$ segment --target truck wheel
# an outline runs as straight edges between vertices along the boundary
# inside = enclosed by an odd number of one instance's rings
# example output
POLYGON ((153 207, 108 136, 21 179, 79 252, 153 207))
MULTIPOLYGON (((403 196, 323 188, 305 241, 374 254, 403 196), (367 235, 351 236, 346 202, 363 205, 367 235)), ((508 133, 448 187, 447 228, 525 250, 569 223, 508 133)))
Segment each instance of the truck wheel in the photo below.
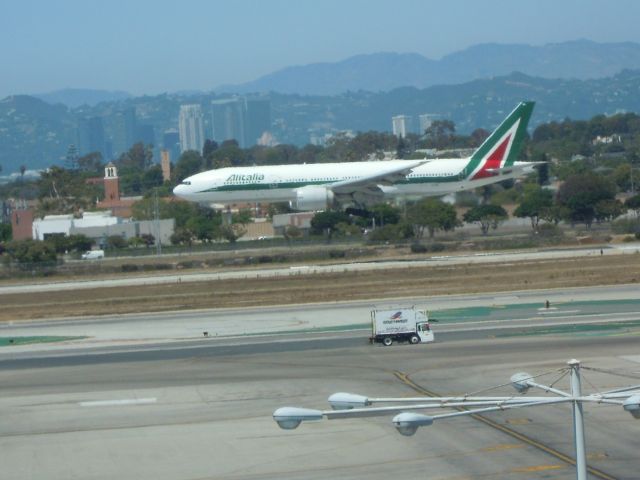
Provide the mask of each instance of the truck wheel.
POLYGON ((416 335, 412 335, 409 340, 411 344, 416 344, 420 342, 420 340, 418 336, 416 335))
POLYGON ((382 342, 384 346, 391 346, 393 342, 393 339, 390 337, 385 337, 382 342))

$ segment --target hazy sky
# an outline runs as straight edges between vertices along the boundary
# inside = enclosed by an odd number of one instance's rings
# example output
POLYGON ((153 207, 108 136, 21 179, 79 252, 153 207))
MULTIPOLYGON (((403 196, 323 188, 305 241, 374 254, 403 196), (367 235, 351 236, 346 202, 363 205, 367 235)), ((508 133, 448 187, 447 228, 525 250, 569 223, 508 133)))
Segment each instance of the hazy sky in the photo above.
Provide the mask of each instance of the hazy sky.
POLYGON ((416 52, 434 59, 475 44, 487 42, 541 44, 584 38, 602 42, 640 41, 640 1, 630 0, 446 0, 225 0, 0 0, 0 99, 10 94, 41 93, 66 87, 123 90, 136 94, 195 89, 210 90, 221 84, 246 82, 286 66, 340 60, 356 54, 385 51, 416 52))

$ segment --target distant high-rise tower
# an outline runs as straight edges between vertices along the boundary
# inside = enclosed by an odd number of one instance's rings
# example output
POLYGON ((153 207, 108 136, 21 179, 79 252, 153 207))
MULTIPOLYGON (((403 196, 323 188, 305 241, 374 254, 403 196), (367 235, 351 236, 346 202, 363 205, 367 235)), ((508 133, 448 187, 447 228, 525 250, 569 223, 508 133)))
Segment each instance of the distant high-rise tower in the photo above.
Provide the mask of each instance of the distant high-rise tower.
POLYGON ((177 160, 180 155, 180 143, 179 134, 177 130, 174 129, 164 130, 162 141, 162 148, 169 151, 170 155, 170 159, 177 160))
POLYGON ((127 152, 136 141, 136 113, 134 108, 128 108, 116 113, 112 120, 112 144, 113 154, 117 157, 123 153, 127 152))
POLYGON ((239 146, 244 148, 246 144, 245 139, 245 107, 243 98, 229 98, 231 99, 215 100, 211 104, 212 110, 212 116, 213 138, 216 142, 220 143, 226 140, 230 140, 234 139, 238 142, 239 146))
POLYGON ((422 114, 420 115, 419 116, 419 127, 420 131, 418 132, 420 135, 424 135, 426 130, 429 128, 438 115, 434 114, 422 114))
POLYGON ((181 148, 181 153, 190 150, 201 152, 204 144, 203 117, 200 104, 192 104, 190 105, 181 105, 179 116, 179 136, 181 148))
POLYGON ((400 115, 392 117, 393 134, 400 138, 405 138, 407 134, 411 131, 411 117, 406 115, 400 115))
POLYGON ((248 148, 255 145, 265 132, 271 132, 271 104, 268 98, 255 97, 255 98, 246 98, 245 130, 245 143, 248 148))
POLYGON ((106 146, 103 119, 100 117, 90 117, 88 118, 82 118, 78 121, 77 138, 78 153, 82 156, 94 152, 100 152, 103 158, 106 159, 106 146))
POLYGON ((79 157, 76 146, 72 144, 68 146, 65 162, 65 168, 70 170, 74 170, 78 168, 78 159, 79 157))

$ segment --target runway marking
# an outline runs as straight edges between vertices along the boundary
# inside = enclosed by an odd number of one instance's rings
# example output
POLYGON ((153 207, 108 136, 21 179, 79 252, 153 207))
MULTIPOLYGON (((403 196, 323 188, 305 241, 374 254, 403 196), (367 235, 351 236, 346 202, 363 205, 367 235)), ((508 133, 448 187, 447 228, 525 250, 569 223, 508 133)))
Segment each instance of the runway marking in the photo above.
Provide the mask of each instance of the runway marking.
POLYGON ((514 473, 523 473, 538 472, 543 471, 554 470, 566 468, 566 465, 538 465, 540 466, 521 467, 513 468, 511 471, 514 473))
POLYGON ((142 405, 149 404, 153 404, 157 402, 157 400, 154 396, 150 398, 130 399, 99 400, 97 401, 89 401, 79 402, 79 405, 83 407, 92 407, 115 406, 142 405))
POLYGON ((514 418, 510 419, 507 419, 506 422, 507 423, 511 425, 522 425, 527 424, 531 422, 531 420, 527 418, 514 418))
MULTIPOLYGON (((575 459, 524 434, 518 432, 506 426, 496 422, 480 414, 472 414, 470 417, 523 442, 528 445, 538 449, 572 466, 576 465, 575 459)), ((394 375, 403 383, 414 390, 428 397, 436 397, 440 395, 422 387, 409 378, 409 375, 395 370, 394 375)), ((587 471, 595 477, 604 480, 616 480, 616 478, 600 470, 593 467, 587 466, 587 471)), ((462 407, 457 407, 456 410, 461 411, 467 410, 462 407)))
POLYGON ((482 448, 481 450, 485 452, 489 452, 507 450, 511 449, 524 448, 524 445, 520 444, 498 444, 498 445, 482 448))

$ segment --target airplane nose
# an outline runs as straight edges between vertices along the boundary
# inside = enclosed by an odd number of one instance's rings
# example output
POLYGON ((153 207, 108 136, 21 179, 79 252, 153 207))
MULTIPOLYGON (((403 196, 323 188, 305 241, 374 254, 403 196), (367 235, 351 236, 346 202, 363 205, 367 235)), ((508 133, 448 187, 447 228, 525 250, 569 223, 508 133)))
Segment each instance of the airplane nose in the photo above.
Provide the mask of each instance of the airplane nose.
POLYGON ((182 196, 182 195, 184 192, 184 185, 177 185, 173 190, 173 194, 177 196, 182 196))

